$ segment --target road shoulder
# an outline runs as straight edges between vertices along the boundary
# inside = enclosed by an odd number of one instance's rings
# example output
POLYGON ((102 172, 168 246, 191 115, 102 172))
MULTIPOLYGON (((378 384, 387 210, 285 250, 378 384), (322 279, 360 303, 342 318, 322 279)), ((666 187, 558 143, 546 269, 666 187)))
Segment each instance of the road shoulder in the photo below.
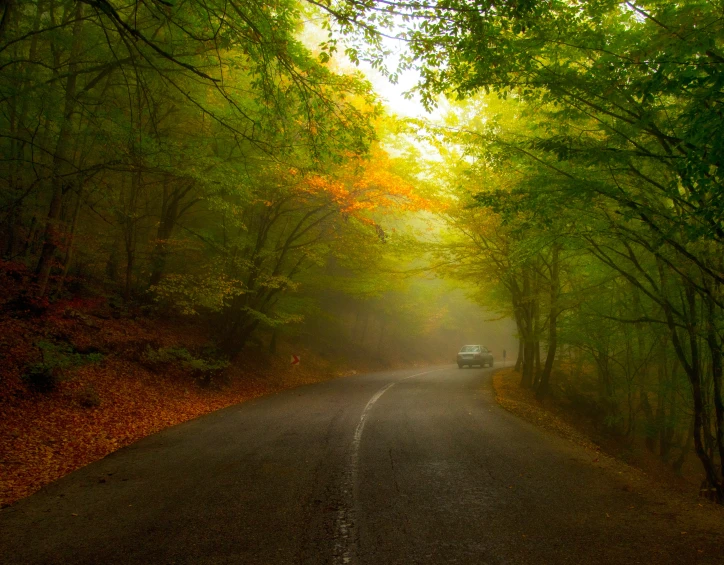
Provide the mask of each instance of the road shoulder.
POLYGON ((497 403, 504 409, 519 418, 558 437, 572 442, 585 450, 590 465, 598 467, 618 480, 621 489, 635 493, 652 501, 661 507, 661 511, 677 521, 681 530, 681 535, 689 535, 695 533, 700 536, 714 535, 719 536, 724 533, 724 508, 698 496, 690 491, 683 491, 660 477, 653 477, 642 470, 602 451, 600 446, 582 430, 578 429, 565 420, 558 414, 536 399, 534 392, 523 388, 519 384, 520 375, 511 368, 494 371, 492 383, 497 403))

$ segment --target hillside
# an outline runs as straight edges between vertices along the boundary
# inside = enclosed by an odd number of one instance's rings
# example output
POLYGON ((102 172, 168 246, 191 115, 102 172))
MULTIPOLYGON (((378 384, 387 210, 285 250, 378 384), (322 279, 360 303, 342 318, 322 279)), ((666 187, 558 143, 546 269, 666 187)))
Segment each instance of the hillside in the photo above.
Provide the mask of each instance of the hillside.
POLYGON ((207 328, 197 320, 159 315, 142 306, 122 307, 101 296, 50 301, 31 299, 32 280, 21 266, 3 263, 0 272, 0 286, 7 291, 0 300, 0 349, 3 361, 0 371, 0 505, 5 506, 32 493, 60 477, 156 431, 230 405, 279 390, 341 376, 352 371, 340 361, 324 358, 308 349, 281 340, 274 355, 259 343, 227 367, 215 367, 207 328), (290 354, 300 355, 302 362, 297 366, 290 365, 290 354))

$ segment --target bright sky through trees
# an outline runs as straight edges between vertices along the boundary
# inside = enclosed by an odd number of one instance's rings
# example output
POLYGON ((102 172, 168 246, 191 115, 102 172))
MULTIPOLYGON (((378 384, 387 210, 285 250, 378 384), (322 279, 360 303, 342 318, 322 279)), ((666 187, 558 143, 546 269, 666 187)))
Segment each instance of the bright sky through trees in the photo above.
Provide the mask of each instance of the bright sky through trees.
MULTIPOLYGON (((335 63, 347 72, 361 71, 372 84, 375 91, 386 105, 390 112, 404 118, 429 118, 431 114, 425 109, 418 95, 413 95, 409 98, 405 97, 405 92, 411 92, 420 80, 420 74, 413 69, 404 70, 397 75, 396 84, 366 60, 361 60, 355 65, 342 53, 338 53, 335 57, 335 63)), ((319 44, 326 38, 327 32, 321 28, 319 18, 309 18, 305 23, 301 35, 303 42, 313 51, 318 51, 319 44)), ((393 71, 397 69, 400 64, 400 55, 405 49, 404 41, 388 36, 381 38, 382 48, 390 54, 385 57, 385 65, 387 69, 393 71)), ((439 115, 438 111, 432 115, 439 115)))

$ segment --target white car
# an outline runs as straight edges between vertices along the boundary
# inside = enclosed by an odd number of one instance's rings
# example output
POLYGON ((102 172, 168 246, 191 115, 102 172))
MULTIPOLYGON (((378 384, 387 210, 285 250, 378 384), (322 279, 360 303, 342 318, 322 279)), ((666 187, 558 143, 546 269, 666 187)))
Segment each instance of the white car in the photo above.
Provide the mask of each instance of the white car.
POLYGON ((492 354, 488 349, 480 345, 464 345, 457 355, 457 363, 459 368, 461 369, 466 365, 472 366, 477 365, 484 368, 486 365, 493 366, 494 360, 492 354))

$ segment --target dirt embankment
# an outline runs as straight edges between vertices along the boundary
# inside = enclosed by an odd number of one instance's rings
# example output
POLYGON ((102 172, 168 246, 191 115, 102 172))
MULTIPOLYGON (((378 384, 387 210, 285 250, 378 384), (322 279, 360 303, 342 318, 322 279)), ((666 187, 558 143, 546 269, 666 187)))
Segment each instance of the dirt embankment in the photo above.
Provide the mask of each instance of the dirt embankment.
POLYGON ((554 411, 537 400, 533 391, 519 386, 520 374, 509 368, 495 372, 493 376, 493 384, 496 394, 496 400, 504 408, 510 412, 536 425, 594 451, 600 451, 600 447, 595 444, 586 434, 564 420, 559 411, 554 411))
POLYGON ((693 471, 686 477, 677 476, 672 470, 650 454, 619 443, 615 439, 601 437, 592 426, 582 421, 563 406, 550 399, 543 403, 537 399, 533 391, 520 386, 520 374, 510 368, 494 372, 493 383, 497 401, 503 408, 530 423, 575 443, 588 451, 591 463, 618 477, 623 490, 642 493, 658 501, 682 527, 682 535, 687 535, 687 529, 695 530, 720 529, 724 523, 724 508, 697 496, 700 477, 693 471))

